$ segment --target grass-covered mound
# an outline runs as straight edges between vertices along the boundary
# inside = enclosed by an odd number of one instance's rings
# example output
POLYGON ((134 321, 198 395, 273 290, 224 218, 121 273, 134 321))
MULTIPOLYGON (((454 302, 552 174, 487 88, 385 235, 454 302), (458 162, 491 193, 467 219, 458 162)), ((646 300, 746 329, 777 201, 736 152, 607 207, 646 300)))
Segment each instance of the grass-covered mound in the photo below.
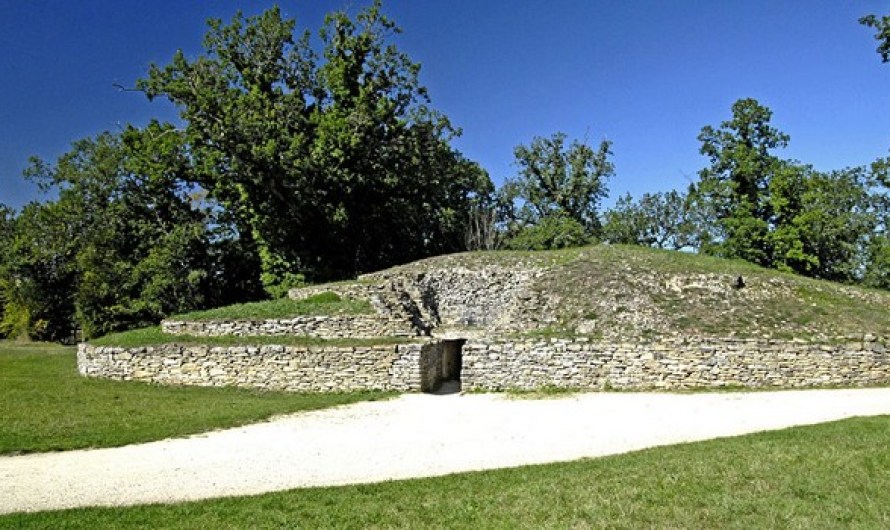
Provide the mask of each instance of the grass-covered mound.
POLYGON ((42 344, 22 344, 0 341, 0 455, 97 447, 110 447, 180 436, 262 421, 274 415, 321 408, 387 397, 393 393, 371 392, 305 394, 224 388, 156 386, 142 383, 113 381, 80 377, 77 372, 74 348, 42 344))
POLYGON ((490 266, 520 269, 547 269, 577 260, 590 248, 597 247, 580 247, 546 251, 522 251, 506 250, 465 252, 432 257, 364 275, 364 282, 373 282, 375 277, 397 274, 414 274, 434 270, 452 269, 456 268, 479 269, 490 266))
POLYGON ((467 253, 431 258, 373 274, 371 278, 401 273, 412 274, 458 268, 479 269, 491 266, 539 271, 528 290, 541 302, 533 305, 539 320, 551 319, 552 326, 535 330, 534 334, 552 336, 580 334, 620 339, 699 335, 723 337, 770 338, 828 341, 852 335, 872 334, 885 337, 890 336, 890 292, 867 289, 807 278, 756 266, 740 260, 729 260, 673 251, 617 245, 595 245, 583 248, 541 252, 520 252, 500 251, 467 253))
POLYGON ((254 496, 164 505, 83 509, 0 516, 0 527, 74 528, 487 528, 890 528, 890 451, 886 450, 890 416, 852 419, 832 423, 645 450, 629 454, 565 463, 451 475, 443 477, 354 486, 297 490, 254 496))
MULTIPOLYGON (((541 252, 501 251, 464 253, 430 258, 368 275, 360 283, 381 282, 395 276, 411 277, 460 269, 478 270, 489 267, 511 270, 534 271, 533 279, 522 299, 504 310, 525 311, 529 320, 550 322, 546 327, 529 329, 523 334, 547 337, 583 335, 610 340, 632 340, 695 336, 794 339, 827 343, 867 334, 890 338, 890 293, 812 279, 759 267, 740 260, 728 260, 679 252, 615 245, 597 245, 583 248, 541 252)), ((369 300, 354 300, 329 292, 300 300, 285 299, 237 305, 170 317, 175 320, 202 320, 271 319, 303 315, 370 314, 374 312, 369 300)), ((308 338, 202 338, 165 336, 152 329, 100 339, 94 344, 137 345, 172 342, 216 344, 315 344, 327 341, 308 338)))
POLYGON ((867 333, 890 337, 890 292, 871 290, 808 278, 758 267, 739 260, 728 260, 690 254, 637 247, 599 245, 585 248, 573 259, 554 267, 537 281, 533 288, 544 296, 561 329, 613 336, 699 335, 830 340, 837 337, 867 333))

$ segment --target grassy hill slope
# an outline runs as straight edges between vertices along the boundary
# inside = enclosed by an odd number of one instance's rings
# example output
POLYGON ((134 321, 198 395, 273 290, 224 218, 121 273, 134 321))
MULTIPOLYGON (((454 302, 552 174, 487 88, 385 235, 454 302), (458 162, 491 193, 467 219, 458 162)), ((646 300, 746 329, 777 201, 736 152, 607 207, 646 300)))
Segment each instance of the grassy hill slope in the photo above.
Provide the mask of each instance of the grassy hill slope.
POLYGON ((475 252, 430 258, 366 276, 372 278, 401 273, 410 273, 457 268, 479 269, 492 266, 541 270, 529 289, 538 300, 537 308, 553 323, 537 334, 582 334, 611 338, 701 335, 726 337, 799 339, 824 341, 854 335, 890 336, 890 293, 812 279, 759 267, 740 260, 728 260, 678 252, 617 245, 597 245, 583 248, 544 252, 475 252), (737 285, 740 276, 744 287, 737 285))
POLYGON ((807 278, 758 267, 745 262, 636 247, 598 245, 580 250, 575 258, 554 267, 537 281, 533 288, 548 300, 548 308, 556 318, 558 329, 612 336, 683 335, 687 334, 746 337, 791 338, 826 340, 842 336, 868 334, 890 336, 890 292, 870 290, 807 278), (737 287, 739 276, 745 287, 737 287))

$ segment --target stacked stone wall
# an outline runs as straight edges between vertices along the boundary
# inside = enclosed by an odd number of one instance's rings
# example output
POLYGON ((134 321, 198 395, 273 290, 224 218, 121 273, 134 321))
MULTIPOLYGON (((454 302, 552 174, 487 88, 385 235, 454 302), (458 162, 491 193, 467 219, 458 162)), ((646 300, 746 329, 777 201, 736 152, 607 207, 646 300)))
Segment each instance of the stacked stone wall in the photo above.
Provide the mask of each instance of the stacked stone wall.
POLYGON ((428 334, 437 327, 467 327, 483 329, 514 330, 536 329, 552 323, 552 318, 545 314, 546 304, 539 294, 532 291, 530 287, 537 276, 544 273, 544 268, 515 268, 489 265, 479 268, 456 267, 445 269, 404 270, 394 269, 361 276, 359 282, 327 284, 294 289, 289 292, 289 298, 300 300, 326 292, 333 292, 342 297, 369 300, 378 315, 396 321, 401 321, 417 330, 417 334, 428 334))
POLYGON ((515 271, 497 268, 487 268, 480 270, 459 270, 446 274, 431 275, 422 279, 425 287, 435 293, 434 301, 441 323, 446 326, 490 327, 501 323, 506 311, 516 304, 516 300, 524 294, 531 279, 531 274, 527 271, 515 271))
MULTIPOLYGON (((890 341, 875 338, 854 340, 833 344, 816 344, 792 341, 727 339, 667 339, 653 342, 611 343, 581 338, 565 339, 469 339, 463 347, 461 381, 463 390, 538 389, 548 387, 583 389, 627 389, 632 390, 737 387, 764 387, 857 386, 890 384, 890 341)), ((365 347, 228 346, 168 345, 132 348, 79 345, 78 366, 83 375, 158 383, 252 387, 291 391, 344 391, 366 389, 409 391, 432 391, 438 383, 444 349, 442 343, 421 343, 365 347)))
POLYGON ((459 267, 447 269, 433 269, 420 272, 390 271, 365 275, 362 279, 393 286, 393 290, 404 292, 420 310, 421 317, 432 327, 449 326, 491 327, 500 324, 510 308, 516 305, 517 300, 528 297, 528 287, 538 270, 516 269, 492 266, 475 269, 459 267))
POLYGON ((234 386, 298 392, 316 392, 374 390, 418 391, 422 389, 421 358, 433 345, 421 343, 365 347, 303 347, 274 345, 252 346, 213 346, 168 344, 156 346, 126 348, 80 344, 78 348, 78 367, 81 375, 129 381, 138 381, 173 385, 234 386))
POLYGON ((626 343, 601 342, 581 337, 572 339, 522 340, 470 340, 463 347, 462 388, 466 390, 540 389, 546 387, 589 389, 671 389, 737 387, 798 387, 838 385, 855 386, 890 384, 890 356, 887 351, 890 341, 869 337, 832 344, 815 344, 795 341, 698 338, 626 343))
POLYGON ((418 331, 407 321, 376 315, 325 315, 315 316, 310 315, 281 319, 255 320, 204 320, 192 321, 166 320, 161 323, 162 332, 177 335, 210 336, 303 336, 327 339, 352 338, 409 337, 418 335, 418 331))

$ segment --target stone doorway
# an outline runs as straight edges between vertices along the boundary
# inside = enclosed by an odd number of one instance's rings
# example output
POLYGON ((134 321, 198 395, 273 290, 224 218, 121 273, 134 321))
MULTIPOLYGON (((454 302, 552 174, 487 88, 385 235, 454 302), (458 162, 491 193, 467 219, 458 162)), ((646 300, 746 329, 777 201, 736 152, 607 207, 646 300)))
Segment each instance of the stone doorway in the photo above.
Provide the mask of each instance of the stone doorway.
POLYGON ((447 340, 443 341, 443 346, 441 372, 441 380, 444 382, 453 381, 460 382, 462 366, 462 347, 466 341, 462 339, 458 340, 447 340))
POLYGON ((426 373, 425 382, 422 386, 423 391, 430 392, 438 395, 458 393, 461 389, 462 351, 466 339, 455 339, 451 340, 443 340, 437 343, 431 348, 428 359, 424 364, 426 373))

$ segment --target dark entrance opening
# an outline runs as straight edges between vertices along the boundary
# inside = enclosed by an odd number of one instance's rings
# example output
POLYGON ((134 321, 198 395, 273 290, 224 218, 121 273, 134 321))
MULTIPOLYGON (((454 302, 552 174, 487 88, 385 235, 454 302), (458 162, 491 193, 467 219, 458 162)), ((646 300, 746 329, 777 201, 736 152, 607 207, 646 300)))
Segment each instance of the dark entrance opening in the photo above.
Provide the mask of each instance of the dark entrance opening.
POLYGON ((443 346, 441 377, 442 381, 460 381, 460 377, 462 366, 462 350, 465 340, 444 340, 443 346))
POLYGON ((464 339, 446 340, 442 341, 441 356, 441 361, 439 375, 439 382, 436 394, 447 394, 456 393, 461 390, 462 348, 466 340, 464 339))

